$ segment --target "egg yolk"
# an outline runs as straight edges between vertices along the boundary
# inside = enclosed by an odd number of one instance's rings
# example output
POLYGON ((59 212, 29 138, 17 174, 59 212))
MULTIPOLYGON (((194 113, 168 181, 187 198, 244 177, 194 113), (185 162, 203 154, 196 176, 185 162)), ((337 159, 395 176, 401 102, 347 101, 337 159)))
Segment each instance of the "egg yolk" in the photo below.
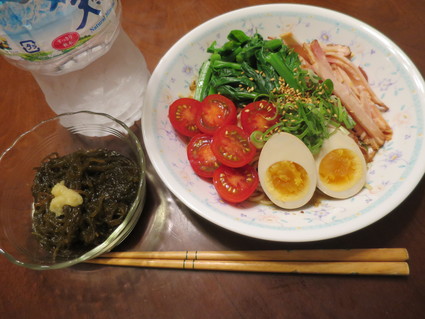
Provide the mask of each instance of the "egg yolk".
POLYGON ((358 156, 352 151, 348 149, 335 149, 327 154, 322 160, 319 166, 319 177, 324 184, 330 189, 336 191, 341 191, 351 188, 361 177, 361 162, 358 156))
POLYGON ((275 163, 268 168, 266 174, 266 180, 269 192, 273 194, 279 201, 294 201, 304 196, 308 189, 309 181, 308 175, 305 169, 297 163, 290 161, 282 161, 275 163))

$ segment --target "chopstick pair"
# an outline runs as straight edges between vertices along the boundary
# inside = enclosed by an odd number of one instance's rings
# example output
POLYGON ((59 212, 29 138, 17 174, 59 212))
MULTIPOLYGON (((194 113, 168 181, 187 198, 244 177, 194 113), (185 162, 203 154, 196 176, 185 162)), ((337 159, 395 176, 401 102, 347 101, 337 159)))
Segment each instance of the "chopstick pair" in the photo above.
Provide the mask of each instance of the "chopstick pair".
POLYGON ((247 251, 186 251, 142 252, 112 252, 102 255, 98 258, 85 261, 89 263, 120 266, 198 270, 209 270, 251 272, 291 273, 308 274, 370 275, 409 275, 409 267, 407 262, 409 258, 407 250, 403 248, 378 248, 376 249, 340 249, 328 250, 324 249, 316 250, 269 250, 247 251))

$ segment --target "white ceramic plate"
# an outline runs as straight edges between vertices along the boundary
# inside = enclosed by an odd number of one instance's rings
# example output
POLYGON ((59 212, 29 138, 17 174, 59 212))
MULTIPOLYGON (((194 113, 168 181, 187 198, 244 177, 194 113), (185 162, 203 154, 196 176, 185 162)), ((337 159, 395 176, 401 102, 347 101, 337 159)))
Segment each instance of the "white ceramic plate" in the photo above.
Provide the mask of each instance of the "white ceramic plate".
POLYGON ((158 174, 172 192, 189 208, 206 219, 229 230, 255 238, 276 241, 297 242, 321 240, 340 236, 360 229, 378 220, 390 212, 406 198, 419 182, 425 170, 425 149, 423 145, 425 97, 425 86, 423 78, 411 61, 392 41, 376 30, 362 22, 346 15, 318 7, 289 4, 275 4, 244 8, 219 16, 199 26, 180 39, 164 56, 153 73, 147 91, 142 120, 142 130, 147 152, 158 174), (246 203, 234 206, 221 201, 211 184, 197 177, 193 172, 187 159, 185 143, 175 133, 167 117, 169 103, 181 96, 189 95, 189 86, 196 78, 201 63, 209 57, 205 50, 215 39, 220 46, 226 41, 226 37, 232 29, 240 29, 251 35, 256 31, 265 37, 270 36, 276 37, 285 32, 292 31, 300 42, 317 39, 325 43, 336 43, 349 45, 355 55, 354 61, 366 71, 373 89, 391 109, 384 115, 394 131, 393 139, 382 148, 368 170, 367 181, 368 187, 350 200, 322 200, 319 206, 305 206, 302 210, 288 211, 276 207, 246 203))

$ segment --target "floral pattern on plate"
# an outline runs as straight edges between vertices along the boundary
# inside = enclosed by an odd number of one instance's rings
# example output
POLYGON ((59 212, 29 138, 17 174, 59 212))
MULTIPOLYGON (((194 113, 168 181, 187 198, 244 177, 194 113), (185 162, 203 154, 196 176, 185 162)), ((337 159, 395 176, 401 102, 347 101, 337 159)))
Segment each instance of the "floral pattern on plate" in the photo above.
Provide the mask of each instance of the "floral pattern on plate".
POLYGON ((194 29, 177 42, 162 59, 153 73, 147 92, 142 119, 142 130, 147 152, 158 174, 174 194, 193 211, 222 227, 252 237, 277 241, 308 241, 326 239, 346 234, 365 227, 386 215, 403 201, 418 183, 425 170, 425 153, 423 143, 425 96, 423 79, 411 61, 393 42, 371 27, 346 15, 325 9, 303 5, 278 4, 244 8, 215 18, 194 29), (169 104, 180 96, 190 95, 190 85, 195 81, 202 62, 208 58, 206 50, 214 40, 220 45, 226 41, 227 34, 234 29, 240 29, 251 35, 257 31, 264 37, 276 37, 285 32, 292 32, 299 41, 310 41, 317 39, 324 43, 336 43, 348 45, 354 54, 353 61, 364 69, 375 92, 391 109, 383 115, 395 132, 392 140, 386 143, 369 166, 366 187, 354 197, 346 200, 333 200, 317 195, 310 204, 297 210, 284 210, 277 207, 246 202, 238 205, 225 204, 217 195, 212 184, 196 176, 192 170, 186 157, 186 143, 174 131, 167 117, 169 104))

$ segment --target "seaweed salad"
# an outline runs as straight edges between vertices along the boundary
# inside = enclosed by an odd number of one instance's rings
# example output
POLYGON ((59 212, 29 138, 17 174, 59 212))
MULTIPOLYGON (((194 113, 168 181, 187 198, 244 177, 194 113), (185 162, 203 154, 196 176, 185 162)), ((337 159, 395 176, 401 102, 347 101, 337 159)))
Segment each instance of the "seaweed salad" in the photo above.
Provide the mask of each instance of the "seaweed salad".
POLYGON ((62 156, 56 153, 49 155, 36 170, 32 191, 34 199, 33 225, 33 232, 43 248, 52 253, 54 258, 58 257, 75 257, 103 242, 125 218, 136 196, 140 179, 140 169, 134 161, 114 151, 106 149, 96 149, 94 150, 81 150, 62 156), (64 205, 59 212, 51 210, 51 205, 55 197, 53 188, 59 185, 83 200, 77 205, 64 205))

